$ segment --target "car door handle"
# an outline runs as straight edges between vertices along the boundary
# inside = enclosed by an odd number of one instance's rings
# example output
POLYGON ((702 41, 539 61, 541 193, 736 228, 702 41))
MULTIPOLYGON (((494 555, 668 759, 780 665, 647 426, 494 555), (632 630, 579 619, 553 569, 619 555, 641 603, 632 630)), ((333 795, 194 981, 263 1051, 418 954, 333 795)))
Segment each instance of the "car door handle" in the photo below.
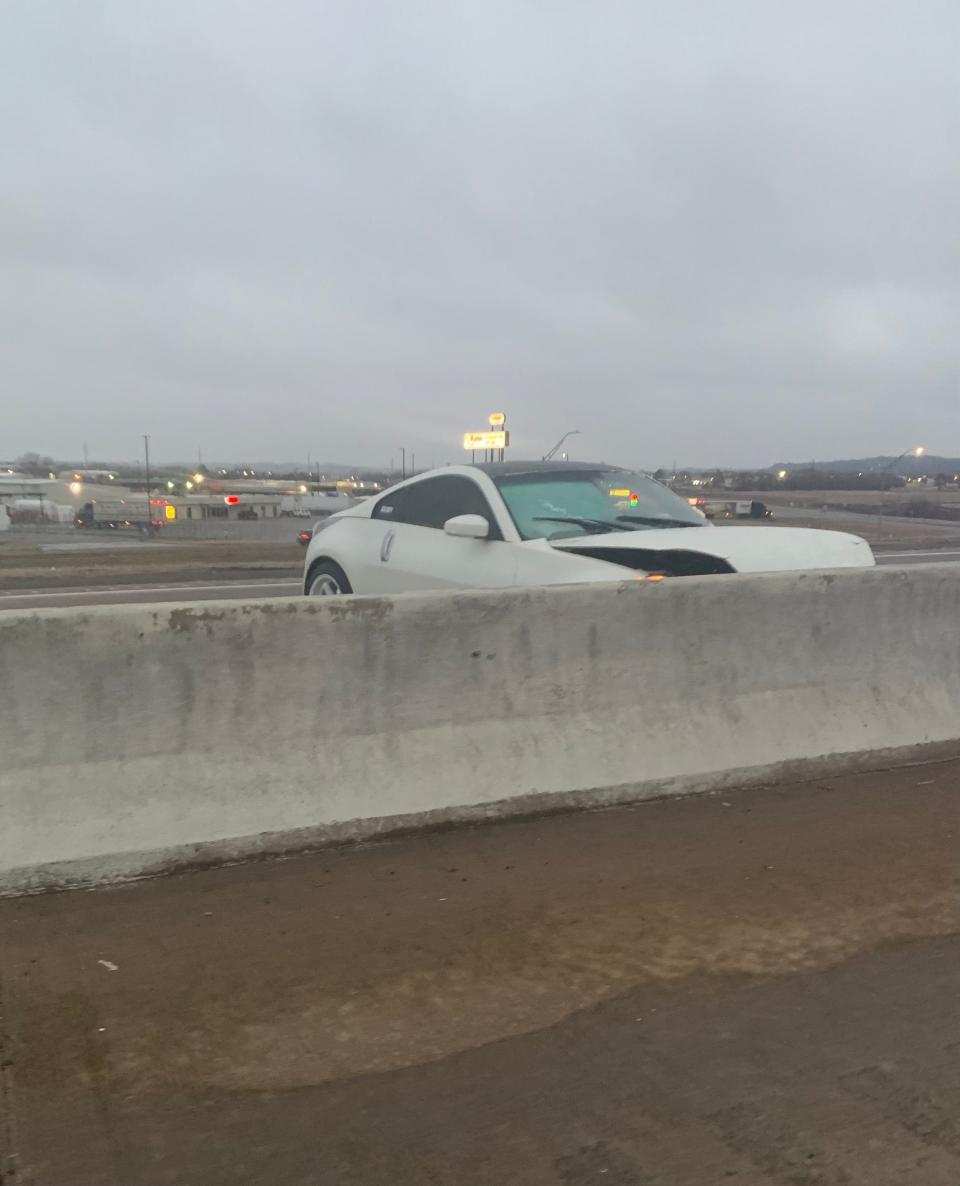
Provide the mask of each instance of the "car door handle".
POLYGON ((380 554, 380 560, 385 563, 389 560, 396 532, 394 530, 389 530, 384 537, 381 545, 380 554))

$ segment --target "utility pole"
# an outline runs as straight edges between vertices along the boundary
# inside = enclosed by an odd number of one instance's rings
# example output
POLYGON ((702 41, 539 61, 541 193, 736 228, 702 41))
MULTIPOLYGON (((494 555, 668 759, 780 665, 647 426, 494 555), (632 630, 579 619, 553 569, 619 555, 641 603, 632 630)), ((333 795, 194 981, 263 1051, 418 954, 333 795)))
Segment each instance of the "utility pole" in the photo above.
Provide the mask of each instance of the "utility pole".
POLYGON ((145 457, 146 503, 147 501, 147 529, 148 535, 152 530, 152 516, 150 496, 150 486, 151 482, 150 475, 149 442, 150 439, 149 434, 143 434, 145 457))
POLYGON ((402 480, 404 480, 406 476, 406 452, 405 448, 401 448, 402 466, 402 480))
POLYGON ((416 474, 415 453, 412 453, 411 458, 411 476, 415 476, 416 474))

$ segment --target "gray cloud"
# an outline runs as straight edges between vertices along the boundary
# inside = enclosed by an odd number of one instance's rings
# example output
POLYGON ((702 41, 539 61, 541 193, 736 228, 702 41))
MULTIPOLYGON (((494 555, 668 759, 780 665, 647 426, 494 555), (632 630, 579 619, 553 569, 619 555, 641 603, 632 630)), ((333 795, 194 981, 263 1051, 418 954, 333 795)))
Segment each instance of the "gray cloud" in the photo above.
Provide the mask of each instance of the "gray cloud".
POLYGON ((64 455, 132 456, 145 430, 161 457, 283 458, 306 455, 383 464, 403 443, 425 461, 458 460, 458 436, 496 408, 508 410, 518 453, 535 455, 568 428, 581 428, 580 453, 650 466, 676 459, 726 464, 897 451, 918 440, 935 452, 960 453, 960 221, 959 10, 953 0, 884 6, 865 2, 743 3, 504 0, 483 3, 281 0, 268 6, 244 0, 30 2, 7 11, 0 60, 6 103, 0 174, 0 302, 1 456, 32 448, 64 455))

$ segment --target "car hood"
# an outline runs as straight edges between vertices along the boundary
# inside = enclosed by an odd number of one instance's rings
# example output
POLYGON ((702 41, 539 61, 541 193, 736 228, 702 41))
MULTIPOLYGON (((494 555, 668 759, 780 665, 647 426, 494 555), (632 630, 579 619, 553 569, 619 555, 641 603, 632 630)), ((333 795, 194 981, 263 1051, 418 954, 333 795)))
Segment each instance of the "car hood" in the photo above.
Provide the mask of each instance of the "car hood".
POLYGON ((604 552, 609 551, 613 562, 623 563, 614 556, 632 551, 645 552, 691 553, 718 558, 738 572, 771 572, 820 568, 869 567, 876 564, 869 544, 861 538, 845 533, 818 529, 747 526, 704 527, 654 529, 586 536, 550 541, 550 547, 566 551, 588 551, 591 556, 602 559, 604 552))

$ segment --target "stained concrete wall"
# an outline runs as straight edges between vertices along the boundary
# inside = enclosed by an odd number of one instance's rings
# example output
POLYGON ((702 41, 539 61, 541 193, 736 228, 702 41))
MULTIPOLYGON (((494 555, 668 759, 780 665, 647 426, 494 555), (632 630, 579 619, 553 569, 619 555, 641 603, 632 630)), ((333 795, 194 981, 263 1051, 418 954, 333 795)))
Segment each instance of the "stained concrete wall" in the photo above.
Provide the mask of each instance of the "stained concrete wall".
POLYGON ((443 819, 467 819, 567 805, 598 804, 883 761, 960 744, 960 567, 927 566, 814 574, 687 579, 682 581, 375 599, 337 599, 57 610, 0 614, 0 889, 5 892, 142 874, 184 863, 237 858, 443 819))

